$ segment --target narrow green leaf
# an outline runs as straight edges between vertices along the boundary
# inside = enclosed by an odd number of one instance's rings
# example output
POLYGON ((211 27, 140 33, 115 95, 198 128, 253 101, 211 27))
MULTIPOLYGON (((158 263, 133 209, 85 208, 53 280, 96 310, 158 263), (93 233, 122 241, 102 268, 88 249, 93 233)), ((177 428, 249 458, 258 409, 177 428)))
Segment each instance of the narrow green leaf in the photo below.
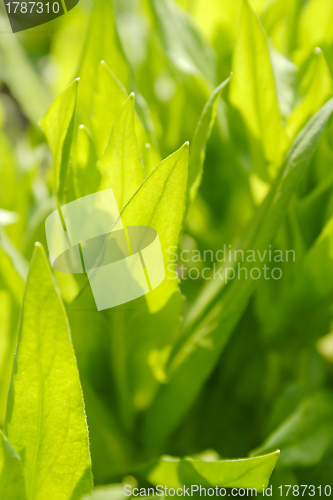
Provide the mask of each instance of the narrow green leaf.
POLYGON ((25 489, 24 479, 21 459, 17 454, 14 449, 6 438, 0 429, 0 498, 8 500, 27 500, 25 489))
POLYGON ((72 160, 73 178, 73 182, 76 195, 76 198, 94 193, 98 190, 101 178, 100 173, 97 168, 97 155, 95 143, 88 129, 84 125, 80 125, 77 130, 75 143, 72 160))
POLYGON ((7 289, 11 291, 17 303, 21 305, 24 289, 24 283, 26 279, 28 271, 28 264, 22 255, 7 236, 4 230, 0 227, 0 280, 6 284, 7 289))
MULTIPOLYGON (((128 97, 128 93, 123 85, 113 73, 104 61, 101 61, 98 67, 97 90, 94 95, 92 118, 93 135, 96 145, 99 159, 106 148, 109 139, 112 127, 121 109, 125 103, 128 97)), ((134 117, 136 133, 142 151, 147 140, 147 136, 142 123, 136 112, 134 117)), ((145 103, 141 103, 143 99, 136 89, 135 93, 140 102, 138 111, 143 111, 142 108, 145 103)), ((136 101, 137 108, 139 103, 136 101)))
POLYGON ((201 77, 207 82, 209 87, 215 87, 216 73, 215 55, 211 47, 202 36, 197 27, 189 15, 184 11, 172 0, 150 0, 151 7, 155 16, 159 32, 167 55, 176 68, 186 73, 201 77))
POLYGON ((11 92, 15 97, 19 103, 24 113, 34 125, 46 111, 51 101, 51 97, 45 85, 40 77, 33 67, 19 43, 17 34, 12 33, 8 21, 1 17, 0 20, 0 53, 1 77, 7 84, 11 92))
POLYGON ((100 189, 105 189, 112 188, 114 193, 119 210, 121 210, 142 183, 144 178, 143 166, 141 156, 135 131, 134 118, 134 94, 131 94, 121 110, 113 126, 107 147, 98 164, 98 168, 102 177, 100 189))
POLYGON ((298 43, 298 33, 300 20, 304 3, 303 0, 281 0, 278 2, 266 2, 263 12, 260 15, 264 26, 267 32, 268 36, 272 38, 275 48, 282 54, 287 55, 290 59, 298 43))
POLYGON ((47 498, 76 500, 92 489, 92 481, 87 428, 82 393, 66 315, 54 283, 44 250, 39 243, 35 249, 27 282, 19 331, 19 337, 12 378, 8 399, 5 426, 6 434, 22 459, 28 500, 43 500, 47 498))
POLYGON ((2 428, 4 418, 8 389, 10 381, 10 375, 12 367, 13 355, 11 351, 12 344, 10 323, 11 317, 11 298, 9 293, 5 290, 0 290, 0 378, 1 382, 0 389, 0 425, 2 428))
POLYGON ((210 136, 215 120, 217 103, 225 86, 230 81, 227 79, 217 87, 203 109, 196 129, 191 144, 189 159, 188 187, 190 195, 192 201, 195 197, 201 181, 203 173, 203 167, 205 156, 206 144, 210 136))
POLYGON ((308 73, 311 73, 310 78, 307 74, 307 84, 304 90, 304 94, 301 100, 295 108, 289 118, 287 124, 288 133, 291 137, 295 137, 295 136, 306 122, 324 103, 331 96, 333 91, 332 78, 323 53, 320 48, 317 48, 313 56, 308 73))
POLYGON ((309 0, 304 6, 301 19, 300 18, 299 37, 299 45, 301 49, 301 54, 305 53, 306 55, 317 46, 324 46, 326 47, 331 45, 333 41, 333 34, 331 29, 333 18, 333 4, 328 0, 309 0))
POLYGON ((165 485, 169 488, 182 488, 183 486, 200 485, 206 488, 212 487, 245 488, 255 488, 258 492, 262 492, 263 487, 267 487, 270 477, 279 457, 280 451, 275 451, 274 453, 254 458, 250 458, 235 460, 206 461, 188 458, 181 459, 167 456, 163 457, 153 466, 147 475, 147 479, 154 485, 165 485))
POLYGON ((233 75, 230 90, 230 101, 240 112, 247 126, 254 138, 260 141, 266 161, 275 165, 279 165, 286 148, 286 136, 281 121, 281 117, 278 102, 276 88, 266 34, 257 15, 250 5, 248 0, 244 0, 242 10, 239 34, 235 48, 232 67, 233 75))
POLYGON ((78 79, 76 79, 57 97, 48 110, 45 116, 39 121, 40 125, 44 132, 52 154, 54 163, 54 186, 60 203, 63 203, 65 194, 67 171, 69 161, 71 145, 74 127, 75 110, 77 97, 78 79))
POLYGON ((333 440, 333 396, 328 392, 322 392, 305 400, 266 440, 262 445, 253 451, 253 455, 267 452, 279 446, 281 447, 281 455, 279 465, 283 466, 300 467, 309 467, 317 464, 320 462, 333 440))
POLYGON ((112 72, 104 61, 101 61, 98 67, 97 85, 97 89, 94 95, 94 101, 92 118, 93 128, 93 133, 99 157, 101 156, 108 142, 109 136, 114 122, 120 110, 123 106, 128 96, 126 89, 117 77, 112 72))
MULTIPOLYGON (((116 418, 119 405, 109 405, 110 400, 115 397, 114 392, 114 385, 110 383, 110 374, 113 366, 110 367, 110 335, 121 336, 122 331, 117 324, 115 330, 110 332, 112 327, 106 311, 97 311, 90 288, 86 287, 84 291, 67 307, 72 335, 84 396, 85 405, 91 441, 90 445, 93 467, 93 475, 98 485, 110 480, 110 475, 120 475, 126 473, 132 465, 132 461, 134 457, 133 443, 129 440, 124 430, 123 422, 116 418)), ((122 386, 122 396, 125 391, 122 386)))
POLYGON ((97 87, 98 75, 98 68, 101 61, 105 61, 114 74, 126 88, 128 88, 130 79, 129 68, 117 30, 115 22, 113 9, 111 0, 101 0, 99 1, 94 1, 90 17, 90 23, 78 73, 81 79, 80 90, 78 100, 78 111, 80 115, 80 119, 90 128, 90 121, 93 104, 93 97, 97 87))
POLYGON ((282 119, 286 120, 291 113, 295 103, 297 86, 296 84, 298 75, 298 66, 286 58, 277 51, 271 43, 269 48, 276 85, 277 96, 282 119))
MULTIPOLYGON (((221 276, 211 280, 199 295, 185 319, 183 335, 175 349, 169 365, 169 382, 161 387, 153 404, 147 412, 143 430, 146 442, 152 444, 161 443, 171 433, 190 406, 213 369, 228 339, 244 311, 257 282, 250 279, 238 279, 226 285, 223 276, 226 268, 234 268, 238 262, 230 261, 221 268, 221 276), (157 423, 163 417, 165 424, 162 429, 157 423)), ((273 240, 285 217, 289 204, 302 177, 313 155, 326 124, 333 111, 333 100, 329 100, 316 114, 296 138, 287 156, 279 175, 266 198, 237 248, 244 251, 248 249, 263 252, 273 240)), ((249 271, 253 264, 243 261, 241 265, 249 271)))
POLYGON ((167 265, 170 257, 169 251, 171 247, 177 247, 184 216, 187 179, 188 153, 188 143, 185 143, 181 148, 161 162, 150 174, 124 208, 121 217, 124 226, 147 226, 156 229, 162 249, 165 266, 165 278, 162 284, 146 296, 152 312, 159 310, 178 289, 178 281, 175 271, 175 263, 167 265))

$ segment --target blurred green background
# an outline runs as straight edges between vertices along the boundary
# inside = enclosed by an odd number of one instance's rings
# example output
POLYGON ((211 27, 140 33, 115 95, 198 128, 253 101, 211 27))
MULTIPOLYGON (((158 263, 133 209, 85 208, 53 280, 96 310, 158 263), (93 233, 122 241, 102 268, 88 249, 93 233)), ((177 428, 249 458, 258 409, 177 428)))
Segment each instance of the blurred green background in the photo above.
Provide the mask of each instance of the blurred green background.
MULTIPOLYGON (((50 23, 13 35, 2 8, 0 23, 0 421, 2 426, 15 346, 24 283, 35 240, 46 246, 45 219, 58 205, 98 189, 98 161, 104 149, 114 120, 131 91, 136 94, 136 130, 146 173, 187 141, 191 143, 204 107, 216 87, 233 73, 214 109, 210 139, 189 165, 189 180, 201 186, 188 195, 178 250, 216 251, 231 243, 234 247, 251 226, 282 167, 287 150, 306 123, 333 94, 333 2, 329 0, 252 0, 252 6, 240 0, 101 0, 81 0, 73 10, 50 23), (38 124, 57 95, 78 75, 80 79, 66 190, 60 197, 54 183, 53 160, 43 132, 38 124), (109 81, 101 76, 102 59, 113 74, 109 81), (83 123, 87 134, 81 138, 77 128, 83 123), (201 181, 200 161, 205 159, 201 181)), ((164 454, 187 457, 212 449, 222 458, 234 458, 281 449, 281 456, 272 478, 272 485, 289 484, 333 485, 333 469, 333 308, 333 123, 330 119, 308 168, 302 174, 269 243, 272 249, 295 250, 296 260, 274 264, 283 271, 281 280, 261 279, 252 284, 245 301, 236 281, 226 285, 235 288, 231 328, 217 317, 194 342, 195 349, 205 350, 211 358, 208 366, 197 363, 195 371, 203 376, 181 376, 159 409, 159 394, 168 384, 168 361, 196 331, 185 322, 200 309, 200 300, 209 303, 204 279, 183 279, 179 286, 182 293, 169 293, 165 305, 152 312, 144 297, 129 304, 98 314, 89 292, 79 293, 83 281, 54 272, 69 316, 85 400, 90 436, 95 484, 119 483, 129 474, 146 484, 137 471, 145 462, 164 454), (225 341, 219 348, 210 334, 225 336, 225 341), (182 406, 182 393, 191 386, 191 395, 182 406)), ((203 269, 203 261, 183 265, 203 269)))

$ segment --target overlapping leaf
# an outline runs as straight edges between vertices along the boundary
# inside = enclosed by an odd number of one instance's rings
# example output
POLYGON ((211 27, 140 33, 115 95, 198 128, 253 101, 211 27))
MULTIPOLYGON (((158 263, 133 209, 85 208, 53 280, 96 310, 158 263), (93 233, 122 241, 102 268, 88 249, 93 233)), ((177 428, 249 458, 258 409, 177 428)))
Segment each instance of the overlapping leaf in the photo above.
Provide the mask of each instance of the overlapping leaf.
MULTIPOLYGON (((192 333, 184 333, 184 339, 175 352, 169 366, 170 379, 168 383, 162 387, 147 414, 144 427, 144 435, 147 442, 160 443, 170 434, 191 404, 215 365, 221 352, 244 310, 253 291, 255 282, 251 280, 238 280, 230 286, 226 287, 222 269, 222 275, 215 280, 211 280, 195 302, 185 321, 185 328, 195 327, 192 333), (163 415, 166 423, 162 430, 157 423, 163 415)), ((308 165, 327 122, 333 110, 333 101, 331 100, 312 118, 296 139, 287 156, 279 176, 244 238, 240 248, 264 249, 273 238, 277 230, 282 223, 295 189, 308 165)), ((252 267, 249 263, 243 262, 244 267, 252 267)), ((224 267, 236 265, 230 262, 224 267)))
POLYGON ((53 157, 54 165, 54 188, 60 203, 64 202, 67 177, 67 173, 74 127, 75 113, 77 95, 78 79, 76 79, 60 94, 52 104, 44 117, 40 120, 40 124, 46 136, 53 157))
POLYGON ((4 435, 2 431, 0 431, 0 492, 1 498, 5 498, 8 500, 26 500, 25 486, 22 465, 22 461, 4 435))
MULTIPOLYGON (((259 19, 247 0, 243 0, 243 4, 239 32, 233 56, 233 76, 230 89, 230 101, 240 112, 249 130, 255 139, 259 141, 266 161, 275 165, 279 165, 286 148, 286 135, 281 122, 281 117, 277 97, 276 88, 269 50, 267 37, 259 19)), ((262 165, 260 174, 265 177, 265 167, 262 165)))

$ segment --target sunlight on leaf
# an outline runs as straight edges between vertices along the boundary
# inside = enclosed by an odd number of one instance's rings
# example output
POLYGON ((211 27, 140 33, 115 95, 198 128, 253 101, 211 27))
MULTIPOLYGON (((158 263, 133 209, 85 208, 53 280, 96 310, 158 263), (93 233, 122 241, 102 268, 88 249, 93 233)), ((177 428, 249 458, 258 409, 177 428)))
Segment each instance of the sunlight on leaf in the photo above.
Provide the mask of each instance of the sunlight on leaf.
MULTIPOLYGON (((279 165, 286 147, 286 136, 281 121, 281 117, 277 97, 276 88, 266 34, 259 19, 247 0, 244 0, 242 10, 239 34, 234 52, 232 70, 234 74, 230 85, 230 101, 239 111, 243 117, 247 126, 254 138, 261 141, 261 145, 266 160, 275 165, 279 165)), ((264 171, 259 173, 264 176, 264 171)))
POLYGON ((20 458, 4 435, 0 429, 0 497, 7 500, 27 500, 25 489, 24 479, 21 459, 20 458))
POLYGON ((191 458, 180 459, 171 457, 162 457, 155 466, 152 466, 147 476, 148 480, 155 485, 161 484, 173 488, 195 485, 201 485, 206 488, 220 486, 218 487, 239 488, 256 488, 258 492, 262 492, 263 486, 267 487, 270 477, 281 452, 277 451, 274 453, 255 458, 250 458, 235 460, 228 460, 210 461, 198 460, 191 458))
POLYGON ((118 115, 112 129, 108 144, 98 164, 98 168, 102 177, 100 189, 105 189, 112 188, 119 210, 121 210, 142 183, 144 178, 143 165, 136 135, 134 121, 134 94, 131 94, 118 115))
POLYGON ((74 117, 77 97, 78 79, 76 79, 58 96, 52 104, 44 117, 39 121, 40 125, 44 132, 53 157, 54 165, 54 187, 61 204, 65 198, 65 192, 70 151, 74 127, 74 117))
MULTIPOLYGON (((167 264, 171 247, 177 247, 185 210, 185 198, 187 182, 188 152, 188 142, 177 151, 162 161, 151 173, 128 203, 124 208, 121 217, 123 224, 127 226, 147 226, 156 229, 161 245, 165 264, 167 264)), ((171 263, 165 268, 166 276, 161 285, 147 295, 147 300, 152 312, 159 310, 165 304, 172 294, 178 291, 178 280, 175 274, 175 265, 171 263)))
POLYGON ((43 247, 36 245, 27 282, 20 326, 18 344, 8 399, 5 426, 6 434, 18 453, 22 458, 28 500, 44 500, 49 497, 54 499, 67 498, 72 500, 80 499, 83 493, 91 491, 92 483, 88 442, 88 435, 81 388, 68 326, 67 318, 52 277, 43 247))

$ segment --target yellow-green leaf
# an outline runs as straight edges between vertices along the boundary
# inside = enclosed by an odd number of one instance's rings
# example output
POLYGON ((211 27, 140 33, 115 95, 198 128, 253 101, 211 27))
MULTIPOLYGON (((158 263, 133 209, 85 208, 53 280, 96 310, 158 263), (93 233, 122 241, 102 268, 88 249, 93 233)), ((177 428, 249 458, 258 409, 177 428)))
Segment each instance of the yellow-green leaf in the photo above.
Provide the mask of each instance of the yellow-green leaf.
POLYGON ((191 145, 189 159, 189 174, 188 185, 191 201, 195 198, 198 189, 202 178, 204 161, 205 157, 206 144, 210 136, 213 125, 215 120, 217 104, 222 91, 225 86, 229 81, 229 78, 216 88, 202 111, 191 145))
POLYGON ((78 75, 81 79, 80 91, 78 101, 78 109, 80 116, 86 126, 90 127, 90 121, 94 94, 97 86, 98 72, 98 67, 101 61, 105 61, 115 75, 127 89, 129 85, 129 69, 117 30, 115 22, 113 9, 111 0, 97 0, 93 2, 88 31, 79 69, 78 75))
POLYGON ((147 295, 148 302, 153 311, 156 311, 166 304, 171 295, 178 290, 178 281, 175 272, 175 264, 168 263, 170 247, 177 247, 185 210, 185 201, 187 178, 188 154, 188 143, 185 143, 181 148, 161 162, 151 173, 125 207, 121 215, 122 222, 126 226, 147 226, 156 229, 162 249, 165 266, 165 278, 162 284, 147 295))
POLYGON ((77 500, 92 489, 92 480, 87 428, 81 387, 65 311, 57 290, 42 246, 38 244, 35 248, 26 287, 17 348, 8 399, 5 426, 6 435, 22 459, 28 500, 62 499, 77 500))
POLYGON ((0 429, 0 498, 6 500, 26 500, 25 486, 21 459, 17 454, 12 446, 4 435, 0 429))
POLYGON ((134 118, 134 94, 131 94, 121 110, 113 126, 108 144, 103 155, 98 164, 99 169, 102 177, 101 184, 101 189, 105 189, 112 188, 114 193, 119 210, 120 211, 144 180, 144 174, 142 160, 135 131, 134 118))
POLYGON ((54 187, 59 199, 60 203, 64 201, 64 192, 66 185, 67 170, 68 166, 74 126, 75 110, 77 97, 78 79, 76 79, 57 97, 48 110, 45 116, 39 121, 40 125, 44 132, 53 157, 54 165, 54 187))
POLYGON ((288 119, 287 126, 288 132, 291 137, 295 137, 295 136, 306 122, 324 103, 331 96, 333 91, 332 78, 323 53, 321 49, 317 47, 310 63, 310 68, 307 74, 307 81, 304 90, 304 94, 288 119))
POLYGON ((220 460, 216 461, 200 460, 192 458, 187 458, 181 459, 167 456, 160 459, 147 475, 147 479, 154 485, 164 484, 169 488, 182 488, 183 486, 200 485, 206 488, 224 487, 233 488, 255 488, 258 492, 262 492, 263 487, 267 487, 270 477, 279 457, 280 452, 276 451, 273 453, 254 458, 250 458, 235 460, 220 460))
POLYGON ((264 156, 267 162, 275 165, 279 165, 286 147, 286 135, 281 120, 274 77, 266 33, 256 13, 250 5, 248 0, 244 0, 242 9, 239 33, 234 52, 232 68, 233 74, 230 89, 230 101, 240 112, 249 130, 254 138, 260 141, 264 156))
POLYGON ((104 61, 101 61, 98 67, 97 85, 97 89, 94 95, 94 102, 92 118, 93 128, 93 134, 96 144, 96 146, 99 157, 101 156, 107 144, 113 124, 120 110, 123 106, 128 96, 127 92, 124 86, 108 67, 104 61))

